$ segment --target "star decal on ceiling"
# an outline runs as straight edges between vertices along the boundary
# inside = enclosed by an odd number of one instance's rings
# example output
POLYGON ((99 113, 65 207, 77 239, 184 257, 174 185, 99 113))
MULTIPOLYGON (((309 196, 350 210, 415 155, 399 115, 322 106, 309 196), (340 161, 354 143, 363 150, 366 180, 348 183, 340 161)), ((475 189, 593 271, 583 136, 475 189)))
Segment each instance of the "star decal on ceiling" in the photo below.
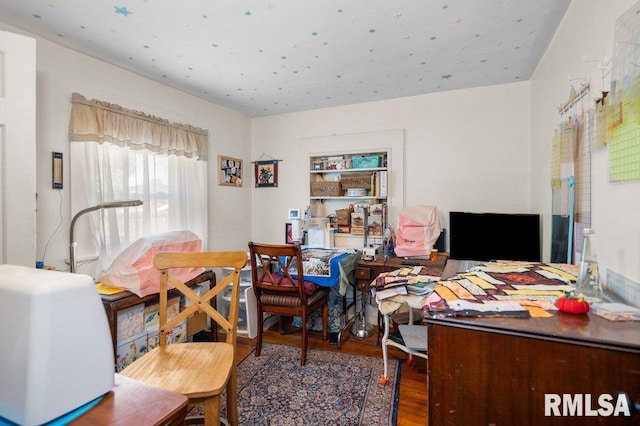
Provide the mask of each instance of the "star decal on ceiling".
POLYGON ((114 6, 115 12, 116 14, 120 14, 126 17, 127 16, 130 14, 133 14, 133 12, 129 11, 128 10, 126 7, 127 6, 123 7, 114 6))

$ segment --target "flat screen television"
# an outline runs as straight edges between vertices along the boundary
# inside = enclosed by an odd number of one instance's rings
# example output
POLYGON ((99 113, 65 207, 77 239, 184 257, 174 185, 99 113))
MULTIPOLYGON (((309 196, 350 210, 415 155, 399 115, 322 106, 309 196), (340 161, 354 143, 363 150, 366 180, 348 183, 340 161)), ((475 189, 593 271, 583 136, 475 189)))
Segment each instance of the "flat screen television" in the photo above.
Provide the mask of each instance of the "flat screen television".
POLYGON ((482 213, 458 212, 449 212, 449 233, 450 237, 449 254, 451 259, 480 261, 505 260, 541 261, 541 254, 540 215, 536 214, 482 213))

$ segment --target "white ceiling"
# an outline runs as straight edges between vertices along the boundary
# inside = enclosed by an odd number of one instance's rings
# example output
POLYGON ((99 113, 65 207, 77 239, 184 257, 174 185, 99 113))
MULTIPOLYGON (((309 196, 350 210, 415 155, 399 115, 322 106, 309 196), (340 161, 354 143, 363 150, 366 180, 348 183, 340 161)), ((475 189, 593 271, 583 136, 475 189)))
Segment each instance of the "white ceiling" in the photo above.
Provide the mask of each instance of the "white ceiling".
POLYGON ((263 116, 459 89, 529 80, 571 0, 181 0, 0 0, 0 22, 32 33, 56 43, 142 75, 251 117, 263 116))

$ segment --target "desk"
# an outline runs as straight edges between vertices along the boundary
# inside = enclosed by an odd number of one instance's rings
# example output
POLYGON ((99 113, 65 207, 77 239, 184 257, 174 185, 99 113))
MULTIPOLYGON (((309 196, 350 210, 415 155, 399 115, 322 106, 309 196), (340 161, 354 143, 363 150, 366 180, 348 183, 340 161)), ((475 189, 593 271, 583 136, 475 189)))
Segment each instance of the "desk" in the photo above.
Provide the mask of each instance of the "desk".
POLYGON ((115 387, 109 392, 93 407, 83 415, 68 424, 75 426, 116 425, 161 425, 165 426, 182 425, 186 416, 188 399, 184 395, 148 386, 134 380, 115 374, 115 387))
MULTIPOLYGON (((117 323, 118 311, 140 304, 154 304, 159 302, 159 294, 153 294, 142 297, 140 297, 130 292, 127 291, 110 295, 101 295, 102 300, 109 324, 112 337, 113 347, 115 356, 117 348, 117 323)), ((187 285, 192 286, 208 281, 212 287, 216 282, 216 277, 214 272, 209 270, 204 272, 186 283, 187 285)), ((217 341, 217 331, 214 326, 211 331, 211 337, 212 341, 217 341)), ((201 323, 198 328, 187 334, 191 335, 198 331, 202 331, 206 325, 206 320, 204 326, 201 323)), ((169 297, 181 294, 178 292, 169 291, 169 297)))
POLYGON ((640 399, 640 322, 612 322, 594 315, 573 315, 556 311, 551 318, 455 318, 425 319, 428 326, 428 381, 429 425, 507 425, 511 424, 526 425, 591 424, 622 425, 639 424, 640 414, 635 414, 632 420, 613 417, 545 417, 545 394, 590 394, 596 410, 598 395, 625 392, 637 403, 640 399))

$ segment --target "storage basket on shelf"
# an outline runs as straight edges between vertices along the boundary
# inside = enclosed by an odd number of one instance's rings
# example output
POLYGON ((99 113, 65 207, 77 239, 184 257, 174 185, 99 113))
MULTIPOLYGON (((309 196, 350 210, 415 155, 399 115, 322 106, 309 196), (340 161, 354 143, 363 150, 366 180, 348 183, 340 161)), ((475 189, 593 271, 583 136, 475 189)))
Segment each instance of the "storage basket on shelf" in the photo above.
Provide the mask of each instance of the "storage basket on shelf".
POLYGON ((352 156, 352 167, 357 169, 364 168, 376 168, 380 167, 381 159, 380 155, 373 155, 369 156, 352 156))
POLYGON ((343 195, 340 181, 320 181, 316 182, 311 182, 311 196, 339 196, 343 195))
POLYGON ((350 226, 351 220, 351 214, 354 210, 354 208, 352 204, 347 208, 345 209, 337 209, 336 211, 337 225, 340 226, 350 226))
POLYGON ((345 174, 343 173, 341 177, 341 184, 343 189, 356 189, 354 188, 370 189, 372 182, 372 173, 353 173, 345 174))

